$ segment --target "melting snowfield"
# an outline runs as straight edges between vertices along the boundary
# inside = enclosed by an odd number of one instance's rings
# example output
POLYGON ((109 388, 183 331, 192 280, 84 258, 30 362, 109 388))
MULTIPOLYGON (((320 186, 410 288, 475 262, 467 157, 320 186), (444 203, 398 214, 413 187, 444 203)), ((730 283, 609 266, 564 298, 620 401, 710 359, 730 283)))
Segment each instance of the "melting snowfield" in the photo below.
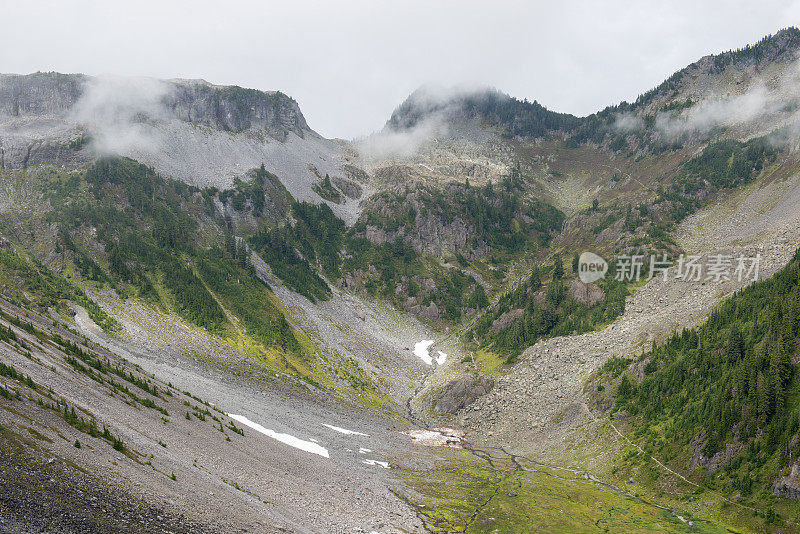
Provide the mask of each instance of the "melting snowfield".
POLYGON ((339 433, 347 435, 355 435, 368 437, 370 435, 363 433, 359 432, 350 430, 343 428, 323 423, 322 426, 323 426, 339 433))
POLYGON ((425 363, 428 365, 432 365, 432 358, 429 353, 429 347, 433 344, 433 340, 423 340, 415 344, 414 351, 414 355, 418 357, 425 363))
POLYGON ((265 428, 259 424, 253 422, 244 416, 235 414, 226 414, 231 418, 271 438, 298 449, 325 457, 329 459, 329 454, 328 450, 315 442, 302 440, 289 434, 279 433, 273 430, 265 428))
POLYGON ((448 428, 437 428, 430 430, 421 429, 417 430, 410 430, 402 433, 411 437, 414 443, 427 446, 442 446, 458 448, 463 434, 462 432, 448 428))
POLYGON ((385 469, 389 469, 390 467, 389 463, 387 462, 380 461, 371 459, 366 459, 362 461, 362 463, 373 466, 379 466, 385 469))
MULTIPOLYGON (((369 437, 369 434, 367 434, 323 423, 323 426, 336 432, 347 435, 369 437)), ((390 469, 390 466, 388 462, 368 458, 361 460, 361 463, 371 466, 378 466, 386 469, 390 469)), ((359 447, 358 452, 359 455, 364 455, 372 452, 371 448, 359 447)))
MULTIPOLYGON (((429 349, 434 342, 433 340, 423 340, 415 344, 414 351, 414 355, 420 358, 426 365, 432 365, 433 361, 433 357, 429 354, 429 349)), ((442 351, 438 351, 438 356, 435 361, 439 365, 444 364, 448 355, 442 351)))

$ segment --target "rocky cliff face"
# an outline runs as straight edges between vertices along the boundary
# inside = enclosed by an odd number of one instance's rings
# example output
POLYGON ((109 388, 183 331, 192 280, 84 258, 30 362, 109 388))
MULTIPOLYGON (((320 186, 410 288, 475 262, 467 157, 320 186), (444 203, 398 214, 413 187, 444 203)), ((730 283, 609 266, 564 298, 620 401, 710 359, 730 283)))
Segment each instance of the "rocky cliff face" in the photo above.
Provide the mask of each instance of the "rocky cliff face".
MULTIPOLYGON (((171 116, 183 121, 235 133, 251 130, 267 131, 271 135, 282 140, 291 132, 302 138, 310 129, 296 102, 288 96, 278 91, 267 92, 235 86, 216 86, 202 80, 175 80, 155 83, 161 85, 161 93, 154 96, 171 116)), ((74 107, 81 104, 81 100, 94 97, 93 90, 106 83, 102 78, 93 78, 81 74, 36 73, 28 75, 0 75, 0 118, 50 117, 69 120, 74 107)), ((143 113, 137 119, 153 118, 143 113)), ((112 87, 106 92, 114 92, 112 87)), ((117 106, 123 103, 115 102, 117 106)))
MULTIPOLYGON (((296 199, 319 203, 324 200, 312 189, 319 176, 329 175, 333 182, 343 184, 355 168, 345 155, 345 146, 320 136, 310 129, 296 101, 279 91, 268 92, 234 86, 217 86, 201 80, 168 80, 105 77, 95 78, 78 74, 37 73, 28 75, 0 75, 0 169, 23 169, 39 163, 49 163, 73 168, 88 164, 99 155, 117 155, 130 157, 152 167, 162 174, 201 187, 213 186, 221 190, 232 188, 236 177, 244 177, 249 170, 263 165, 280 180, 296 199)), ((331 206, 338 215, 349 223, 355 220, 362 189, 352 188, 343 203, 331 206)))
POLYGON ((793 499, 800 500, 800 465, 796 462, 794 462, 789 469, 789 474, 783 473, 774 481, 771 489, 773 494, 793 499))
POLYGON ((28 75, 0 75, 0 117, 15 117, 57 115, 64 113, 74 105, 83 93, 87 77, 79 74, 74 75, 55 73, 37 73, 28 75))
POLYGON ((77 154, 80 143, 73 144, 71 150, 69 144, 71 139, 78 138, 80 134, 61 120, 81 97, 87 78, 81 75, 69 75, 54 73, 36 73, 27 76, 15 75, 0 75, 0 169, 24 168, 38 163, 55 161, 64 164, 78 164, 88 159, 77 154))
POLYGON ((166 98, 166 106, 181 120, 222 130, 238 133, 248 130, 265 130, 276 139, 285 140, 290 131, 302 138, 310 129, 296 102, 291 98, 280 92, 266 92, 234 86, 215 86, 202 81, 178 81, 173 83, 173 89, 166 98))

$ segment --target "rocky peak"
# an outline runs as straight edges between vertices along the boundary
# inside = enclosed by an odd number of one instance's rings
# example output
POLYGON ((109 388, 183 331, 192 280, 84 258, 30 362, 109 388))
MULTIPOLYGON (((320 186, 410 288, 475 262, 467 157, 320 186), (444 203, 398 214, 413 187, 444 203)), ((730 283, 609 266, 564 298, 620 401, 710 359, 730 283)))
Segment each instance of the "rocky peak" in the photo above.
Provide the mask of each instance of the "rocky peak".
MULTIPOLYGON (((251 130, 265 131, 273 137, 283 141, 291 131, 302 138, 311 131, 295 100, 278 91, 263 91, 235 86, 219 86, 200 80, 179 80, 167 81, 149 80, 142 86, 151 91, 156 84, 160 89, 153 95, 157 105, 179 120, 235 133, 251 130)), ((0 115, 13 118, 26 116, 64 118, 77 106, 85 105, 85 97, 93 97, 93 91, 102 93, 105 99, 102 103, 113 107, 112 112, 121 106, 134 104, 112 100, 115 92, 123 101, 128 93, 119 93, 123 86, 118 79, 111 83, 103 78, 94 78, 80 74, 40 73, 25 75, 0 75, 0 115)), ((148 117, 153 110, 149 108, 142 116, 148 117)))
POLYGON ((735 50, 731 50, 723 53, 704 57, 697 63, 708 63, 710 59, 718 69, 730 64, 763 64, 775 62, 789 63, 795 61, 800 50, 800 30, 795 27, 789 27, 781 30, 773 35, 768 35, 761 39, 758 43, 735 50))
POLYGON ((427 119, 437 116, 453 120, 475 116, 478 107, 486 107, 491 102, 497 102, 511 98, 493 88, 484 88, 473 90, 445 89, 431 86, 423 86, 411 93, 395 110, 387 123, 388 128, 399 130, 412 128, 427 119), (484 106, 478 106, 478 102, 483 102, 484 106))
POLYGON ((174 90, 169 93, 166 104, 178 118, 182 120, 236 133, 248 130, 266 130, 275 137, 284 138, 291 131, 302 138, 310 129, 296 101, 288 96, 278 91, 262 91, 234 86, 220 86, 194 80, 170 82, 174 85, 174 90))
POLYGON ((644 107, 654 102, 660 103, 681 92, 688 85, 699 78, 719 75, 729 68, 744 72, 759 71, 769 64, 788 64, 797 61, 800 50, 800 30, 795 27, 790 27, 761 39, 758 43, 735 50, 705 56, 676 72, 658 86, 639 96, 633 106, 644 107))
POLYGON ((52 72, 45 73, 39 72, 27 75, 0 74, 0 114, 13 117, 51 115, 56 115, 66 112, 75 104, 83 93, 87 77, 80 74, 64 74, 52 72))
POLYGON ((390 130, 405 130, 413 128, 429 120, 438 120, 453 124, 458 124, 465 121, 478 120, 481 124, 498 127, 506 136, 541 137, 552 131, 573 129, 579 125, 582 120, 572 115, 553 112, 535 101, 519 100, 491 87, 468 89, 447 89, 423 87, 411 94, 393 113, 386 126, 390 130))

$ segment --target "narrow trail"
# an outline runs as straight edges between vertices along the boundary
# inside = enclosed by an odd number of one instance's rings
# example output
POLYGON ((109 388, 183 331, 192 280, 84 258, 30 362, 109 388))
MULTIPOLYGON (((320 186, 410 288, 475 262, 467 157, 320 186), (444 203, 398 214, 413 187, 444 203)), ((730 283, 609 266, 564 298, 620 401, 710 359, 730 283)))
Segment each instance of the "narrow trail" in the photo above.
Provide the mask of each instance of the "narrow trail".
MULTIPOLYGON (((653 456, 649 454, 641 447, 626 436, 615 426, 611 420, 606 420, 608 424, 621 439, 628 444, 634 447, 642 454, 646 456, 666 472, 678 478, 684 482, 696 488, 701 488, 723 500, 727 503, 740 508, 764 515, 764 511, 735 501, 718 492, 698 484, 688 479, 683 475, 672 469, 653 456)), ((589 410, 587 412, 596 423, 602 424, 603 422, 599 419, 589 410)), ((781 519, 786 523, 792 525, 800 525, 800 524, 786 519, 781 519)))
MULTIPOLYGON (((449 530, 466 533, 497 497, 503 484, 520 471, 532 472, 567 482, 590 485, 668 512, 682 522, 686 522, 685 515, 667 506, 643 498, 585 471, 549 464, 536 459, 511 453, 502 446, 495 449, 493 453, 475 446, 466 440, 462 440, 461 445, 466 450, 486 464, 488 471, 496 473, 497 477, 494 482, 494 490, 485 501, 478 503, 470 515, 464 528, 449 530), (504 469, 496 464, 500 460, 510 461, 513 468, 504 469)), ((702 487, 650 455, 624 435, 611 421, 601 420, 587 409, 594 422, 603 425, 606 421, 622 440, 650 458, 661 470, 695 488, 702 487)), ((699 295, 690 287, 676 293, 671 291, 665 294, 666 286, 664 290, 655 292, 656 299, 674 303, 679 303, 690 297, 696 299, 699 295)), ((783 265, 792 247, 790 243, 771 256, 768 263, 770 272, 783 265)), ((732 500, 716 491, 703 487, 707 491, 724 502, 751 513, 764 514, 762 510, 732 500)), ((709 294, 704 294, 705 300, 703 308, 709 309, 719 299, 709 294)), ((591 341, 596 341, 597 336, 612 335, 610 331, 591 334, 591 341)), ((635 301, 632 311, 638 312, 646 308, 635 301)), ((636 329, 632 329, 623 335, 630 342, 636 329)), ((454 332, 449 337, 459 335, 468 329, 468 324, 458 332, 454 332)), ((692 322, 699 322, 705 314, 699 312, 692 322)), ((691 517, 691 521, 709 523, 706 519, 691 517)), ((800 524, 783 518, 786 524, 796 527, 800 524)), ((646 318, 637 315, 636 322, 641 324, 646 318)))
MULTIPOLYGON (((507 480, 519 472, 534 472, 552 478, 568 482, 581 484, 605 489, 622 496, 633 499, 643 504, 668 512, 683 522, 688 522, 680 513, 669 507, 644 499, 609 482, 604 481, 583 470, 549 464, 529 457, 512 453, 501 447, 495 449, 502 453, 504 457, 493 456, 488 451, 474 447, 466 441, 461 442, 462 447, 475 456, 485 461, 494 472, 498 469, 495 465, 495 460, 508 460, 514 468, 497 482, 494 493, 476 508, 465 527, 461 532, 466 533, 469 528, 500 492, 500 486, 507 480), (521 464, 520 459, 529 463, 544 469, 527 467, 521 464), (570 473, 577 476, 562 476, 549 471, 558 471, 570 473)), ((698 521, 708 523, 705 519, 692 517, 691 521, 698 521)))

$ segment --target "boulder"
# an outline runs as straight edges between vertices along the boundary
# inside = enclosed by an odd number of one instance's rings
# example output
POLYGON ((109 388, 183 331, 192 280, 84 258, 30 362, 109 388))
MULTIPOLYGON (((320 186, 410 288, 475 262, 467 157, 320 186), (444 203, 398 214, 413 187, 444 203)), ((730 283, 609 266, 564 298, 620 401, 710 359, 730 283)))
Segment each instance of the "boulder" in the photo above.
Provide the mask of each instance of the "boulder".
POLYGON ((357 199, 363 195, 363 188, 355 182, 336 176, 334 176, 332 180, 334 185, 344 193, 344 195, 351 199, 357 199))
POLYGON ((571 284, 569 290, 569 294, 575 301, 588 306, 592 306, 605 300, 605 293, 599 286, 593 283, 586 284, 576 278, 571 284))
POLYGON ((491 377, 466 375, 454 380, 446 385, 441 391, 434 410, 440 413, 455 414, 460 410, 474 402, 477 398, 489 392, 493 388, 495 383, 491 377))
POLYGON ((800 500, 800 465, 796 462, 791 465, 789 474, 784 476, 783 474, 776 479, 771 489, 773 494, 792 499, 800 500))
POLYGON ((523 315, 524 311, 523 309, 517 308, 518 309, 513 309, 503 314, 492 322, 492 330, 501 330, 505 328, 511 324, 515 319, 523 315))
POLYGON ((438 308, 434 302, 430 302, 427 307, 422 307, 419 313, 419 316, 426 319, 436 319, 440 317, 440 313, 438 308))

